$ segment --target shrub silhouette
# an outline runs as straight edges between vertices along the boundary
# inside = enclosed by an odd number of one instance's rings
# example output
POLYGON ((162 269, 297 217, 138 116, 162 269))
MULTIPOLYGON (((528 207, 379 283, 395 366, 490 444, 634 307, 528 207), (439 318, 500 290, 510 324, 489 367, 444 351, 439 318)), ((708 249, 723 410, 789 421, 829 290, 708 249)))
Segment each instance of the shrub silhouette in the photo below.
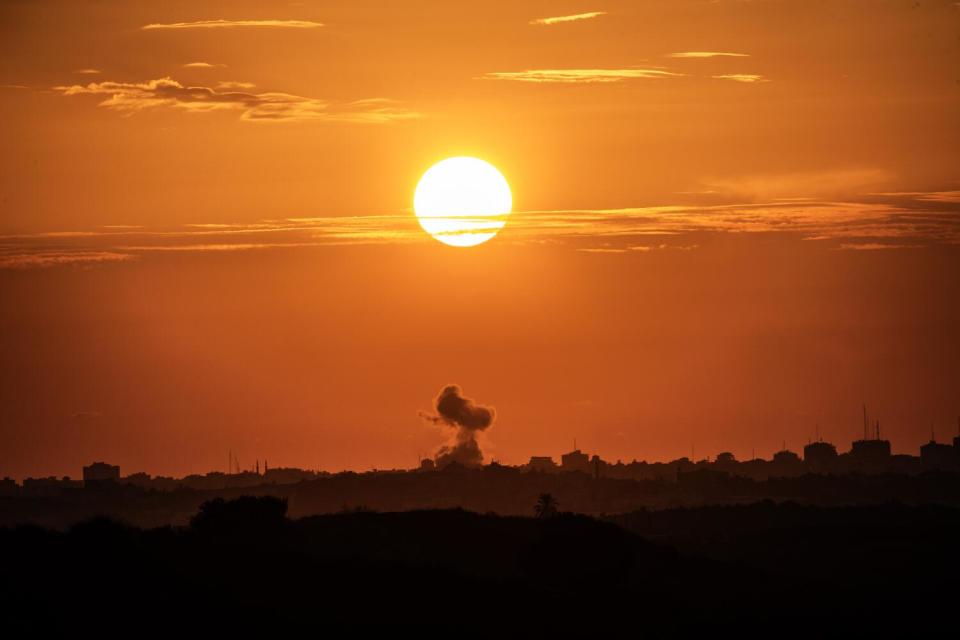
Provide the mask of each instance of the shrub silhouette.
POLYGON ((242 496, 229 502, 219 498, 202 503, 198 512, 190 521, 191 528, 198 531, 222 533, 238 533, 279 529, 286 522, 287 500, 271 496, 242 496))

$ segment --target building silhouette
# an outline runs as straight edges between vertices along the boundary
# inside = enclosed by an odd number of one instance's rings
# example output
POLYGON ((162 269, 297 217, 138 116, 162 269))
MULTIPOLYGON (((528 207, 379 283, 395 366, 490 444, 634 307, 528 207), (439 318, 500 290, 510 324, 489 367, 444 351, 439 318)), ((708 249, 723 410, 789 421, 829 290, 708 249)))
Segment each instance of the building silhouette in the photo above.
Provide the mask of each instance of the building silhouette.
POLYGON ((880 472, 887 469, 891 460, 891 444, 889 440, 875 439, 866 439, 854 441, 849 456, 855 470, 867 472, 880 472))
POLYGON ((957 447, 942 443, 936 442, 931 433, 931 441, 920 447, 920 452, 921 464, 923 468, 928 469, 944 470, 955 468, 960 460, 957 447))
POLYGON ((589 456, 578 449, 572 451, 561 456, 561 469, 564 471, 578 471, 588 473, 592 472, 589 456))
POLYGON ((15 480, 5 476, 0 482, 0 497, 11 497, 17 495, 19 488, 15 480))
POLYGON ((100 485, 107 483, 118 483, 120 480, 120 467, 116 465, 112 465, 102 462, 95 462, 90 465, 83 467, 83 478, 84 486, 89 487, 100 485))
MULTIPOLYGON (((577 448, 561 455, 559 464, 550 456, 531 456, 526 464, 516 465, 489 464, 484 470, 506 475, 533 472, 548 474, 575 474, 580 477, 570 479, 573 483, 631 481, 655 483, 637 491, 652 493, 672 491, 683 475, 695 473, 682 482, 689 487, 736 486, 728 481, 742 479, 762 483, 772 478, 791 479, 810 474, 843 476, 853 474, 894 474, 902 476, 917 476, 929 471, 960 471, 960 435, 953 438, 951 444, 937 442, 931 433, 931 440, 919 448, 919 455, 892 454, 890 441, 881 438, 879 421, 875 421, 871 430, 864 410, 864 437, 853 441, 849 451, 840 454, 835 445, 819 437, 803 447, 802 457, 784 446, 769 459, 755 456, 748 460, 739 461, 729 450, 718 453, 714 459, 693 460, 683 457, 668 461, 606 461, 596 454, 589 454, 577 448)), ((84 488, 106 487, 122 485, 147 491, 172 492, 183 490, 214 491, 300 484, 341 475, 326 472, 287 467, 270 468, 264 460, 262 467, 258 464, 245 471, 234 465, 235 473, 216 471, 176 478, 138 472, 122 477, 119 466, 97 461, 82 468, 82 481, 65 477, 25 478, 20 485, 9 477, 0 481, 0 498, 39 498, 75 495, 84 488)), ((348 476, 392 476, 413 471, 428 474, 438 471, 435 461, 424 457, 416 469, 373 470, 368 472, 343 472, 348 476)), ((463 471, 461 465, 447 469, 448 475, 463 471)))
POLYGON ((557 471, 558 469, 557 465, 550 456, 531 456, 531 457, 527 465, 528 470, 548 473, 557 471))
POLYGON ((828 472, 835 468, 838 456, 836 448, 832 443, 819 440, 805 445, 803 452, 803 459, 805 464, 811 471, 820 472, 828 472))

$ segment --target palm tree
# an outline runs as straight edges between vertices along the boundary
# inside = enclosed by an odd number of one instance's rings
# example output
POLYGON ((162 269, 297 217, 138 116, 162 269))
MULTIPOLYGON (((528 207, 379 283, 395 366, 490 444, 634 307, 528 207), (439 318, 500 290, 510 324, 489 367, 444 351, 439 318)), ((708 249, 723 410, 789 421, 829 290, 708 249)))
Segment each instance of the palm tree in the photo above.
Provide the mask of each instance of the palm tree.
POLYGON ((550 493, 541 493, 534 508, 536 517, 541 519, 551 517, 557 515, 559 503, 550 493))

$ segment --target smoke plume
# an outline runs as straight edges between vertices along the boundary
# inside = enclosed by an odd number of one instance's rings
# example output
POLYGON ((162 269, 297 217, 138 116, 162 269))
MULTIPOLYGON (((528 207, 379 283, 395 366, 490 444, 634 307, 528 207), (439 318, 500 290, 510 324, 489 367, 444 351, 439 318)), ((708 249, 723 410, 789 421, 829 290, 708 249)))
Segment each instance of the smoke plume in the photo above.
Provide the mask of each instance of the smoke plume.
POLYGON ((445 425, 456 430, 450 443, 441 447, 436 453, 435 462, 438 467, 443 467, 453 462, 466 466, 479 466, 483 461, 483 454, 477 439, 478 433, 490 427, 494 421, 495 413, 493 408, 476 404, 473 400, 462 395, 462 389, 457 385, 447 385, 441 391, 435 401, 436 414, 421 413, 421 416, 432 423, 445 425))

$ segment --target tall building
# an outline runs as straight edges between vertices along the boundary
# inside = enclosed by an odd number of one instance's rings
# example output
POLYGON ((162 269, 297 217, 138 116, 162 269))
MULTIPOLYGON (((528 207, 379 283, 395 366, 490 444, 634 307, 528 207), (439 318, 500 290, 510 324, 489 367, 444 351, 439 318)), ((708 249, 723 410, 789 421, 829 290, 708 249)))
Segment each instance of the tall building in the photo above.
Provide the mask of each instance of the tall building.
POLYGON ((861 466, 870 467, 874 467, 886 465, 889 461, 891 454, 891 445, 889 440, 872 439, 870 440, 857 440, 852 443, 852 448, 849 455, 853 461, 861 466))
POLYGON ((592 468, 590 462, 589 456, 578 449, 573 450, 575 451, 561 455, 561 469, 564 471, 580 471, 586 473, 592 473, 592 468))
POLYGON ((863 439, 854 441, 849 455, 849 459, 855 469, 863 471, 876 472, 888 470, 891 462, 891 446, 890 441, 881 439, 880 434, 880 425, 879 420, 876 421, 872 439, 870 432, 869 422, 865 405, 864 408, 863 418, 864 435, 863 439))

